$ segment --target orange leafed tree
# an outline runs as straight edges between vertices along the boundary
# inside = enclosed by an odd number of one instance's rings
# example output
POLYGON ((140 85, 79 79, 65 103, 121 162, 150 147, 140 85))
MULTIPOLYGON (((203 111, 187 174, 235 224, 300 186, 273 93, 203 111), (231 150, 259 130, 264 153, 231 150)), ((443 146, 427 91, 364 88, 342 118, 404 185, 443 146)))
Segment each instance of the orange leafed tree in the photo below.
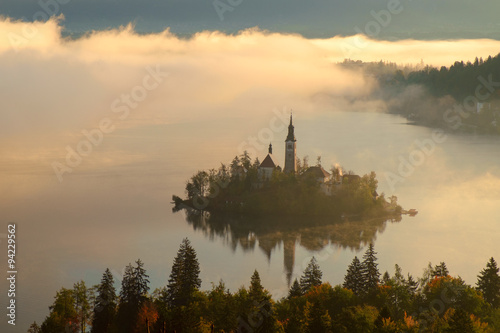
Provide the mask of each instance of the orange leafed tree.
POLYGON ((137 327, 136 332, 141 333, 145 332, 150 333, 150 327, 157 321, 159 316, 155 304, 149 300, 148 300, 143 303, 139 312, 137 327))

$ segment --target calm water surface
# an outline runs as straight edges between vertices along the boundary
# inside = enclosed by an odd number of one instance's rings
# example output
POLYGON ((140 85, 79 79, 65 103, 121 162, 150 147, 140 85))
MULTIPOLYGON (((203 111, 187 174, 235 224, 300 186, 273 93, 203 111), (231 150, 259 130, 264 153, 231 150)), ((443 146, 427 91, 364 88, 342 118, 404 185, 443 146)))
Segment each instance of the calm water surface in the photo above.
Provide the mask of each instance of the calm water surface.
MULTIPOLYGON (((231 291, 248 284, 252 272, 257 268, 265 286, 277 299, 286 293, 288 281, 300 276, 312 255, 318 257, 324 279, 334 284, 342 283, 347 266, 355 255, 362 256, 368 243, 373 241, 378 254, 380 270, 392 272, 395 263, 418 278, 429 261, 434 264, 445 261, 452 275, 459 275, 471 284, 475 284, 477 275, 491 256, 500 261, 499 223, 500 215, 500 141, 498 137, 468 135, 447 135, 442 143, 433 143, 428 154, 423 154, 417 143, 432 140, 433 129, 408 125, 401 117, 374 113, 333 113, 319 117, 298 114, 294 117, 298 156, 308 155, 312 164, 320 154, 325 167, 337 163, 360 174, 376 171, 379 181, 379 192, 397 195, 401 206, 420 210, 416 217, 404 217, 398 222, 376 220, 304 227, 297 226, 295 222, 279 221, 279 228, 249 228, 243 221, 223 222, 187 216, 185 212, 172 213, 171 194, 183 194, 185 182, 198 169, 218 168, 220 162, 229 162, 237 154, 240 143, 268 127, 273 114, 267 119, 238 118, 167 125, 151 125, 115 131, 60 184, 51 169, 50 162, 64 158, 64 146, 78 141, 58 142, 58 154, 40 157, 30 164, 7 158, 0 159, 2 185, 0 209, 5 231, 7 222, 16 222, 18 227, 18 331, 25 331, 32 321, 42 322, 57 290, 63 287, 71 288, 74 283, 82 279, 89 285, 97 284, 107 266, 112 270, 119 286, 119 279, 124 266, 141 257, 149 274, 152 290, 166 285, 173 259, 183 238, 188 237, 197 251, 201 267, 202 288, 206 290, 222 278, 231 291), (412 170, 405 169, 402 176, 398 171, 400 165, 411 158, 418 165, 412 170)), ((283 165, 285 129, 274 133, 273 142, 275 158, 283 165)), ((266 154, 267 142, 257 153, 261 160, 266 154)))

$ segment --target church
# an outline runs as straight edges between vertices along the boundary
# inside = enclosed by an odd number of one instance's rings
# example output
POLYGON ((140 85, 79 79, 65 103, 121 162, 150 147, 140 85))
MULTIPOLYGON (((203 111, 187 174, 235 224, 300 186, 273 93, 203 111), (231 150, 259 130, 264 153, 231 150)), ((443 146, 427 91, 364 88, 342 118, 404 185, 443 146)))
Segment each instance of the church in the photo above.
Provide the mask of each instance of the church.
MULTIPOLYGON (((285 161, 283 171, 285 173, 290 173, 297 174, 299 170, 297 168, 297 141, 295 136, 292 115, 290 115, 290 122, 288 128, 288 133, 285 142, 285 161)), ((256 187, 261 188, 264 186, 265 182, 269 181, 272 177, 274 170, 282 171, 280 167, 273 156, 272 151, 273 151, 272 144, 269 144, 268 153, 258 168, 258 173, 259 181, 256 187)), ((321 184, 321 188, 325 194, 331 194, 334 183, 330 173, 320 166, 309 167, 303 174, 310 175, 317 180, 317 182, 321 184)))

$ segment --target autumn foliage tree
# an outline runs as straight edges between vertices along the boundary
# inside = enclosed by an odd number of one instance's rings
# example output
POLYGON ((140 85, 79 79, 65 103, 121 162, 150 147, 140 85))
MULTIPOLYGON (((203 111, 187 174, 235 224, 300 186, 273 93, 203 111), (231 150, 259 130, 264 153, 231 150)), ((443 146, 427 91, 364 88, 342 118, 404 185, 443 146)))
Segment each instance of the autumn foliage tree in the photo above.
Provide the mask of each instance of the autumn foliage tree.
POLYGON ((139 311, 136 330, 135 332, 140 333, 150 333, 150 328, 155 324, 158 319, 159 315, 155 305, 151 300, 148 299, 143 302, 139 311))

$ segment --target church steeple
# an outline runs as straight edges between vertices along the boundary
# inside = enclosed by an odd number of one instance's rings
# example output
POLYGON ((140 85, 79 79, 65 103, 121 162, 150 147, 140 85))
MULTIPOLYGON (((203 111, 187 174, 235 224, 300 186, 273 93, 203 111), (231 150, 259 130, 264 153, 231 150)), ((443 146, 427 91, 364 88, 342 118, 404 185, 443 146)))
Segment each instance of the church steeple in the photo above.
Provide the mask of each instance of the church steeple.
POLYGON ((288 133, 287 137, 285 141, 285 163, 284 172, 289 173, 297 173, 296 154, 296 139, 294 133, 294 128, 292 118, 292 113, 290 116, 290 123, 288 127, 288 133))
POLYGON ((294 133, 294 127, 292 123, 292 113, 290 116, 290 123, 288 127, 288 133, 287 137, 285 141, 291 141, 295 142, 296 140, 294 133))
POLYGON ((272 145, 270 142, 268 152, 270 154, 272 154, 272 145))

